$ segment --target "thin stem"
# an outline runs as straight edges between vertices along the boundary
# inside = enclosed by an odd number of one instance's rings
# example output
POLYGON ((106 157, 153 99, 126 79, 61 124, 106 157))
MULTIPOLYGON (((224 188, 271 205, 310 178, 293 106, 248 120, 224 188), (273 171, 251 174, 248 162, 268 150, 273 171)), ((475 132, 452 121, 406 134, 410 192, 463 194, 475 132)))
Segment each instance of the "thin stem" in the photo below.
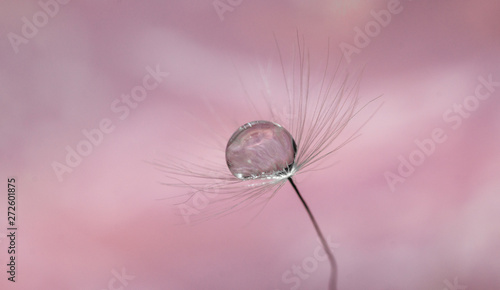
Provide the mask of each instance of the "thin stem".
POLYGON ((329 286, 329 290, 337 290, 337 267, 335 259, 327 243, 317 222, 307 204, 303 198, 291 177, 288 178, 288 179, 293 187, 305 208, 310 218, 319 237, 326 254, 327 254, 330 263, 331 269, 330 279, 329 286))

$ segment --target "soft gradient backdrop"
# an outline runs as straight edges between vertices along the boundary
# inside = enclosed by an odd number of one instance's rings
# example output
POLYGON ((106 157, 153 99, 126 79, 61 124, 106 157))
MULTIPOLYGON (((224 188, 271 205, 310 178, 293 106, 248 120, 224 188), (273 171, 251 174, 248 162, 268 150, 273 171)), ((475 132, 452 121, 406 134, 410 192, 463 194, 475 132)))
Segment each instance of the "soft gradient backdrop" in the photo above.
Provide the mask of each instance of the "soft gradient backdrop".
MULTIPOLYGON (((259 214, 246 210, 194 226, 186 225, 172 201, 159 199, 186 191, 161 185, 165 177, 146 161, 170 155, 183 159, 195 155, 210 158, 209 136, 225 126, 234 129, 243 122, 255 119, 244 102, 243 84, 254 97, 264 85, 256 80, 261 76, 272 86, 283 85, 274 34, 287 60, 291 57, 297 32, 303 36, 317 65, 325 58, 328 42, 333 59, 341 59, 340 42, 353 44, 357 28, 364 29, 377 12, 388 7, 389 0, 268 1, 260 0, 219 0, 232 9, 218 15, 213 0, 155 1, 120 0, 52 2, 45 0, 52 15, 46 17, 38 1, 3 0, 0 4, 0 189, 0 253, 0 289, 166 289, 170 290, 231 289, 292 289, 295 284, 283 280, 281 275, 311 258, 318 244, 313 227, 288 183, 259 214), (65 163, 68 146, 74 149, 85 137, 82 131, 96 129, 104 118, 114 127, 78 165, 59 179, 52 167, 53 162, 65 163), (11 176, 17 177, 16 283, 7 281, 7 180, 11 176), (113 112, 111 106, 144 80, 148 67, 170 73, 126 114, 113 112), (28 27, 34 17, 40 28, 28 27), (115 279, 123 270, 128 279, 115 279)), ((496 0, 463 1, 459 0, 419 1, 401 0, 398 12, 370 40, 345 66, 353 72, 365 67, 360 89, 362 103, 379 96, 384 105, 363 129, 362 136, 336 153, 330 161, 338 163, 324 170, 299 176, 297 183, 327 236, 337 244, 334 251, 339 264, 339 290, 396 290, 449 289, 500 289, 500 86, 454 129, 442 116, 475 92, 480 76, 500 82, 500 2, 496 0), (431 138, 433 129, 442 128, 448 138, 403 181, 390 188, 383 174, 398 171, 400 155, 407 159, 417 147, 415 141, 431 138)), ((297 278, 301 289, 327 289, 328 262, 320 262, 306 278, 297 278)), ((360 125, 377 106, 370 106, 354 123, 360 125)))

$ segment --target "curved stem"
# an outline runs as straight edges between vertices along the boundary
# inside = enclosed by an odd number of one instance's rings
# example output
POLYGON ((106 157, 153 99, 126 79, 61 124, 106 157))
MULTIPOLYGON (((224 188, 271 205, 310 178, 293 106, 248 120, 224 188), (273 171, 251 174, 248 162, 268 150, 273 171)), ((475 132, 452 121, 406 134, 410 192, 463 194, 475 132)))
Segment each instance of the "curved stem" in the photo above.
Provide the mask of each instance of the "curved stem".
POLYGON ((330 279, 329 286, 329 290, 337 290, 337 267, 335 259, 328 244, 321 231, 317 222, 307 204, 303 198, 291 177, 288 178, 288 179, 293 187, 305 208, 310 218, 319 237, 326 254, 327 254, 330 263, 331 269, 330 279))

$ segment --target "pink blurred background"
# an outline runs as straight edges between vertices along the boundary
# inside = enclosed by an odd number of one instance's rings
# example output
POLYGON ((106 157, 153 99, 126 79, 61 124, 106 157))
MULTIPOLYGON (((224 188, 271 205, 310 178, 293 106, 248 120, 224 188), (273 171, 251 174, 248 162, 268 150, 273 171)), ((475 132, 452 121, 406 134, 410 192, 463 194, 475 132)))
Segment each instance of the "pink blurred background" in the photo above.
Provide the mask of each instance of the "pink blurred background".
MULTIPOLYGON (((43 9, 37 1, 7 1, 0 3, 0 54, 1 185, 5 190, 8 176, 16 176, 18 185, 16 283, 7 281, 7 191, 1 195, 0 240, 0 289, 262 289, 294 289, 295 283, 283 281, 282 274, 311 257, 318 244, 312 225, 288 183, 257 216, 245 210, 194 226, 182 224, 177 206, 159 199, 186 191, 161 185, 164 176, 146 161, 170 154, 187 159, 193 151, 199 156, 211 156, 211 148, 203 147, 206 130, 197 119, 218 131, 214 114, 230 128, 254 118, 245 106, 239 73, 245 86, 256 90, 253 75, 270 64, 277 74, 265 78, 277 87, 282 81, 273 33, 285 52, 292 52, 296 33, 303 35, 313 58, 324 58, 329 38, 333 58, 341 59, 340 42, 353 43, 356 27, 364 28, 374 18, 370 12, 386 9, 391 1, 302 1, 220 1, 231 8, 219 16, 212 1, 74 1, 49 8, 54 12, 37 32, 13 46, 11 32, 22 37, 23 16, 30 20, 43 9), (95 129, 103 119, 109 119, 114 127, 70 173, 63 173, 60 181, 52 166, 53 162, 65 163, 67 145, 74 149, 85 137, 81 131, 95 129), (110 110, 113 103, 142 83, 149 66, 170 74, 125 116, 110 110), (124 280, 116 279, 118 271, 129 276, 124 280), (207 102, 222 115, 210 111, 207 102)), ((500 289, 500 113, 500 86, 454 129, 441 116, 475 92, 480 75, 500 82, 500 2, 493 0, 465 1, 445 0, 441 1, 400 1, 401 12, 395 15, 346 66, 355 71, 365 66, 360 91, 363 103, 382 94, 383 106, 363 129, 362 136, 336 153, 331 161, 340 161, 328 169, 298 176, 298 184, 325 233, 339 246, 334 250, 339 266, 339 289, 407 290, 412 289, 450 289, 453 283, 473 289, 500 289), (402 183, 397 183, 392 191, 383 175, 388 171, 397 172, 400 154, 406 159, 417 147, 415 140, 428 139, 435 128, 442 128, 448 138, 402 183)), ((308 277, 300 280, 300 289, 326 289, 329 264, 320 261, 308 277)), ((372 106, 359 116, 358 125, 374 111, 372 106)))

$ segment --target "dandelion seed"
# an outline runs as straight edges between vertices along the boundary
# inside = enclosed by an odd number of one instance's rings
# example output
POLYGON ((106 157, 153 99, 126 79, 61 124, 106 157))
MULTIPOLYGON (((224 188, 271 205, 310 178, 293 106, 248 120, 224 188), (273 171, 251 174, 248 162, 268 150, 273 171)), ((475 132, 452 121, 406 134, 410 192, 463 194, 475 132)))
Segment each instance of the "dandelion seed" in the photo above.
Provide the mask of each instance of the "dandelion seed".
MULTIPOLYGON (((288 181, 294 189, 312 222, 330 262, 331 270, 329 289, 337 289, 337 267, 335 259, 314 216, 297 187, 293 177, 298 174, 305 172, 358 136, 359 128, 342 140, 338 139, 352 118, 363 108, 358 106, 358 91, 359 77, 352 81, 346 74, 339 82, 337 78, 339 66, 332 68, 329 57, 329 47, 322 75, 319 80, 311 80, 311 65, 308 52, 304 48, 303 40, 298 38, 297 51, 293 58, 291 73, 287 75, 281 52, 278 48, 282 72, 285 79, 285 88, 288 98, 289 113, 284 118, 275 114, 276 110, 269 107, 269 119, 247 122, 236 130, 228 140, 225 150, 220 150, 226 160, 215 163, 206 161, 202 164, 191 162, 156 162, 155 164, 173 181, 165 184, 190 188, 187 202, 201 194, 209 195, 215 198, 211 201, 212 209, 204 208, 203 213, 208 216, 216 216, 233 212, 243 207, 265 203, 288 181), (200 182, 183 181, 187 178, 194 178, 200 182), (230 206, 221 206, 224 201, 231 201, 230 206)), ((267 89, 265 93, 273 93, 267 89)))
POLYGON ((330 289, 336 289, 336 263, 333 255, 313 215, 294 182, 292 177, 295 172, 294 163, 297 148, 292 136, 284 128, 277 124, 266 121, 254 121, 241 126, 233 135, 229 141, 226 150, 226 160, 229 168, 235 177, 242 179, 288 179, 304 206, 316 230, 321 242, 330 262, 332 271, 330 285, 330 289))

